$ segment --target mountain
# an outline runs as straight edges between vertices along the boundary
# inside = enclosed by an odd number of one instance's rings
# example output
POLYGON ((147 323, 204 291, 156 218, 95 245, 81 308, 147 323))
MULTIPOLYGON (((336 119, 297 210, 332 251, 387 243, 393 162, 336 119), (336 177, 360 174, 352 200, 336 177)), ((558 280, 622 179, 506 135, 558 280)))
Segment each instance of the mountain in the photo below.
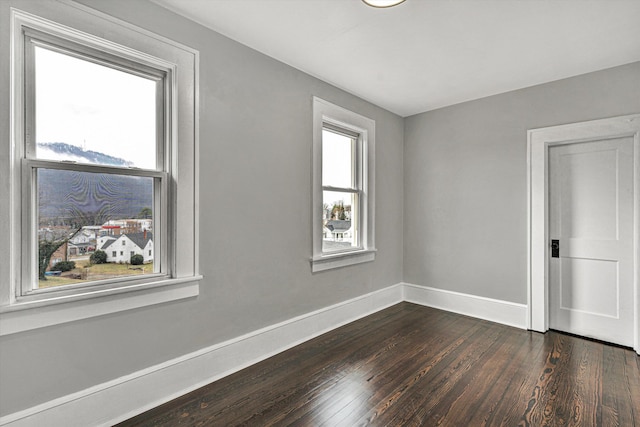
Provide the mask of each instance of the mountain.
MULTIPOLYGON (((112 219, 135 218, 143 208, 153 208, 153 178, 49 169, 39 169, 37 179, 40 222, 49 224, 70 223, 81 225, 98 225, 112 219)), ((63 143, 38 143, 38 148, 42 147, 49 151, 42 157, 59 159, 74 160, 80 162, 106 164, 114 166, 128 166, 128 162, 122 159, 93 151, 84 151, 80 148, 63 143)))
POLYGON ((37 142, 38 157, 41 158, 55 160, 70 160, 78 162, 114 166, 133 166, 133 163, 126 160, 95 151, 88 150, 84 150, 80 147, 61 142, 37 142))

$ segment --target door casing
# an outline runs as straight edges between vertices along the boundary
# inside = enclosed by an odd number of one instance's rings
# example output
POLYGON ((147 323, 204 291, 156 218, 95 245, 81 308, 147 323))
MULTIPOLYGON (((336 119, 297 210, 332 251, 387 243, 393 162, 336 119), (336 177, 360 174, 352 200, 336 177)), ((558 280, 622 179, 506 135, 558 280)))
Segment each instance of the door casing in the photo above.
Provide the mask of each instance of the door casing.
POLYGON ((630 115, 529 130, 527 152, 528 226, 528 329, 545 333, 549 328, 549 220, 548 155, 550 146, 593 140, 595 135, 629 136, 634 138, 634 195, 633 208, 634 250, 633 283, 634 305, 634 350, 640 355, 640 198, 640 114, 630 115))

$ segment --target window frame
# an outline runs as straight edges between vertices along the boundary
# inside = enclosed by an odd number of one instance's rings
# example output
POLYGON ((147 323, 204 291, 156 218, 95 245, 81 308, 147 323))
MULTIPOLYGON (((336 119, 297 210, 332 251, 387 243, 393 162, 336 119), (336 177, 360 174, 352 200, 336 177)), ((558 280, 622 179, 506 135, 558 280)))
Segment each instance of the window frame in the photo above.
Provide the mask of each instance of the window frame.
MULTIPOLYGON (((84 288, 91 291, 108 289, 127 285, 132 282, 170 277, 171 273, 167 268, 165 255, 168 230, 166 218, 174 216, 170 209, 168 183, 172 175, 168 161, 171 145, 165 125, 170 119, 171 111, 166 102, 171 98, 171 66, 157 63, 153 66, 115 54, 101 51, 102 45, 95 41, 89 46, 68 40, 53 34, 25 26, 22 30, 24 81, 23 101, 25 106, 24 120, 25 132, 23 141, 17 141, 25 146, 21 162, 22 174, 22 236, 27 236, 22 246, 22 276, 16 297, 18 301, 36 301, 60 294, 70 295, 84 288), (153 214, 155 234, 154 245, 160 249, 161 257, 158 271, 141 277, 131 276, 87 282, 57 287, 38 288, 38 267, 34 261, 38 256, 38 207, 37 172, 42 169, 53 169, 74 172, 133 176, 153 179, 153 214), (35 48, 44 49, 155 81, 156 89, 156 145, 156 164, 154 169, 133 168, 41 159, 37 157, 36 113, 35 48)), ((127 246, 124 238, 121 246, 127 246)), ((120 256, 125 257, 121 249, 120 256)))
MULTIPOLYGON (((325 185, 322 182, 322 190, 331 192, 348 193, 355 195, 355 203, 351 204, 352 211, 350 220, 352 227, 356 234, 355 242, 355 246, 350 248, 339 249, 331 251, 322 251, 323 255, 328 255, 341 253, 352 252, 364 249, 362 243, 362 237, 360 231, 360 213, 362 210, 362 202, 364 199, 363 178, 363 174, 366 169, 363 164, 363 154, 364 139, 362 134, 351 129, 347 129, 336 125, 335 121, 327 120, 323 120, 322 129, 323 139, 325 131, 340 135, 351 139, 353 144, 352 150, 351 179, 352 182, 350 187, 341 187, 325 185)), ((339 233, 344 240, 344 231, 333 233, 336 237, 339 233)), ((324 150, 322 150, 322 158, 324 163, 324 150)))
POLYGON ((8 189, 0 188, 0 198, 9 201, 9 220, 0 224, 0 235, 8 236, 3 241, 9 249, 9 266, 0 266, 0 336, 52 325, 195 296, 199 294, 198 224, 198 124, 198 73, 199 55, 197 51, 84 6, 70 3, 55 3, 49 9, 26 5, 27 11, 9 7, 9 14, 0 14, 0 29, 11 42, 2 53, 10 58, 10 100, 9 115, 0 115, 0 119, 8 128, 10 156, 0 156, 0 167, 9 172, 0 173, 9 183, 8 189), (34 158, 35 140, 31 145, 26 143, 32 114, 27 110, 29 91, 28 82, 29 44, 28 37, 34 36, 48 45, 52 43, 63 50, 70 49, 81 55, 96 57, 94 62, 107 61, 112 68, 123 67, 127 72, 138 71, 146 78, 151 74, 164 76, 163 84, 155 86, 165 95, 156 104, 162 118, 156 133, 157 144, 156 169, 142 169, 60 162, 34 158), (34 277, 35 260, 24 257, 37 251, 37 229, 24 224, 37 224, 37 205, 34 172, 39 168, 68 169, 83 172, 111 173, 151 177, 154 181, 154 227, 158 226, 161 233, 154 233, 154 252, 161 254, 160 271, 153 274, 102 283, 97 282, 25 292, 33 282, 24 283, 34 277))
POLYGON ((375 176, 375 121, 317 97, 313 97, 313 114, 312 221, 312 252, 311 263, 312 273, 365 262, 374 261, 376 252, 374 226, 375 198, 374 186, 375 176), (357 247, 334 251, 323 251, 323 191, 351 192, 358 195, 356 206, 352 206, 351 221, 357 223, 357 247), (353 189, 323 186, 322 169, 323 156, 322 143, 324 129, 349 136, 356 137, 355 148, 353 189))

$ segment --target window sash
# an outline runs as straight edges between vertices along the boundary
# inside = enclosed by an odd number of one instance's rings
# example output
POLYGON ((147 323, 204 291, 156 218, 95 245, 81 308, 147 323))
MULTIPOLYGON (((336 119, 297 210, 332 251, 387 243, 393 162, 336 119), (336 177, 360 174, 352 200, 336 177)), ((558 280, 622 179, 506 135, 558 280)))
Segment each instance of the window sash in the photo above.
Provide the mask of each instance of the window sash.
POLYGON ((359 194, 363 191, 354 188, 346 187, 321 186, 323 191, 341 192, 352 193, 357 193, 359 194))
MULTIPOLYGON (((356 202, 352 206, 351 217, 352 231, 355 235, 354 242, 354 246, 348 248, 331 250, 327 251, 322 248, 322 255, 334 255, 356 251, 360 251, 364 249, 364 244, 362 239, 361 220, 361 213, 363 197, 363 191, 354 191, 350 194, 355 194, 356 202)), ((325 239, 322 227, 320 231, 321 234, 320 239, 325 239)), ((326 190, 330 192, 335 190, 326 190)))
MULTIPOLYGON (((169 101, 168 71, 164 71, 89 47, 77 44, 52 35, 26 28, 24 32, 24 62, 26 115, 25 116, 25 158, 36 159, 36 121, 35 48, 39 47, 116 70, 152 80, 156 82, 156 165, 155 170, 162 171, 167 169, 168 162, 164 154, 168 148, 165 137, 166 127, 166 106, 169 101)), ((113 166, 122 170, 128 168, 113 166)))
POLYGON ((51 293, 65 295, 86 288, 93 290, 109 289, 129 284, 170 277, 170 272, 168 260, 166 229, 167 225, 166 216, 168 193, 168 173, 152 171, 121 169, 114 173, 113 168, 95 165, 79 164, 71 164, 67 165, 57 162, 23 159, 22 165, 23 197, 23 242, 28 243, 22 245, 22 254, 23 264, 21 285, 17 295, 18 299, 26 297, 35 300, 48 297, 51 293), (153 216, 154 228, 153 248, 154 254, 154 266, 155 272, 139 276, 130 276, 85 282, 76 284, 45 288, 38 288, 38 266, 36 261, 38 257, 38 199, 36 172, 40 169, 48 169, 50 165, 52 169, 94 173, 105 173, 154 178, 153 216), (107 173, 104 169, 111 169, 107 173), (120 172, 129 172, 124 174, 120 172))
MULTIPOLYGON (((362 189, 362 181, 361 177, 362 163, 361 155, 362 149, 362 137, 360 133, 344 128, 330 122, 323 122, 322 128, 322 132, 326 131, 349 138, 353 141, 352 154, 352 160, 350 168, 351 180, 351 187, 341 187, 337 186, 323 185, 323 188, 332 189, 339 191, 347 190, 348 191, 358 191, 362 189)), ((324 139, 323 137, 322 148, 322 156, 324 159, 324 139)), ((324 176, 321 177, 321 182, 324 182, 324 176)))

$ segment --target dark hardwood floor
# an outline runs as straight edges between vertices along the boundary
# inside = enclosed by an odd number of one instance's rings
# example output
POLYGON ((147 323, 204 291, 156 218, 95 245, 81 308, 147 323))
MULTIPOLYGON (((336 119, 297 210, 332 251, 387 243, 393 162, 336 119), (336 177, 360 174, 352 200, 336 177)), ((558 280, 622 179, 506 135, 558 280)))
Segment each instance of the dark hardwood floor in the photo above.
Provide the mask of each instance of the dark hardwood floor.
POLYGON ((124 422, 118 426, 257 426, 280 425, 313 426, 503 426, 640 426, 640 358, 633 351, 551 331, 546 334, 530 332, 408 303, 402 303, 323 335, 124 422))

